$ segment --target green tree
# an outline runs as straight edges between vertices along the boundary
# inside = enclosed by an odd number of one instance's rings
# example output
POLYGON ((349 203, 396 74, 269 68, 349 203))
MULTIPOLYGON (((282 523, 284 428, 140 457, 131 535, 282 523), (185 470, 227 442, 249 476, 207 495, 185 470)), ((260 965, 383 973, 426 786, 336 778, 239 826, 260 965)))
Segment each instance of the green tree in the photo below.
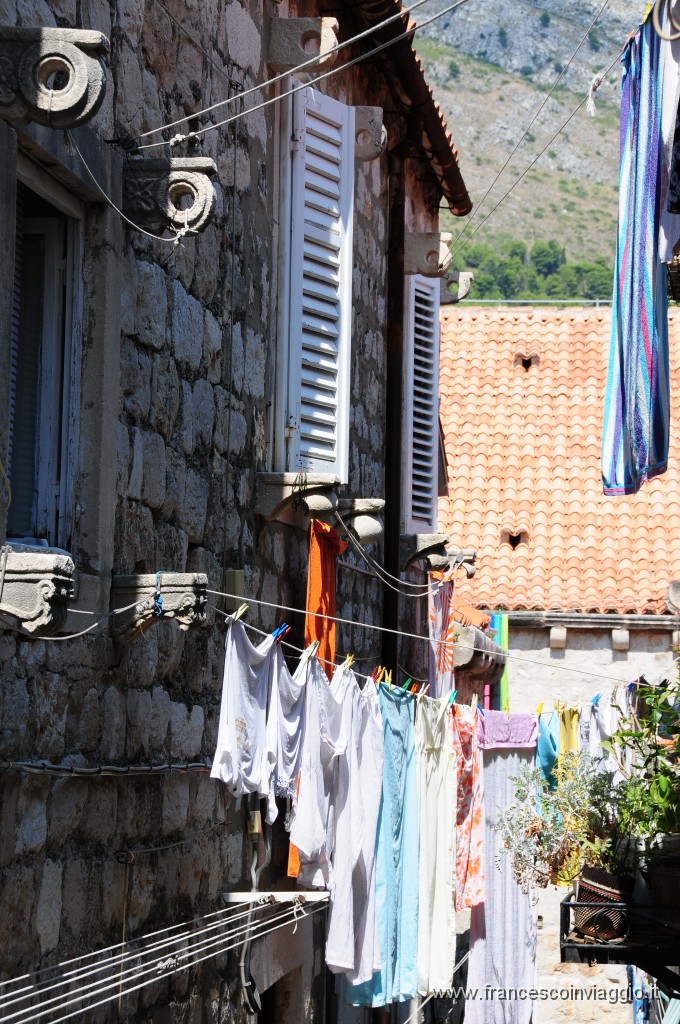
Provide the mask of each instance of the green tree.
POLYGON ((448 70, 450 79, 457 79, 460 74, 460 70, 459 66, 455 60, 451 60, 449 64, 448 70))
POLYGON ((541 241, 535 242, 531 249, 530 258, 538 273, 545 277, 549 275, 554 274, 565 261, 565 253, 557 241, 553 240, 546 243, 541 241))
POLYGON ((547 11, 543 11, 540 16, 540 23, 543 28, 547 28, 550 23, 550 15, 547 11))

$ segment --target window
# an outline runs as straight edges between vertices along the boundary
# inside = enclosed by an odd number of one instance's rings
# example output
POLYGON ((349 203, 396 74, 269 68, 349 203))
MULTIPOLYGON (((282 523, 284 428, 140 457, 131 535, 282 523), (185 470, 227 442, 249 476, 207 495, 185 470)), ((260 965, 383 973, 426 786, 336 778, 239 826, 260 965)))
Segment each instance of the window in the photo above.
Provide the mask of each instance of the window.
POLYGON ((409 275, 406 286, 405 337, 404 434, 405 438, 403 475, 404 487, 403 518, 404 531, 410 533, 435 532, 437 523, 438 459, 439 308, 440 279, 409 275))
POLYGON ((71 527, 69 466, 74 434, 70 427, 73 354, 72 333, 74 290, 73 258, 75 222, 59 211, 52 203, 20 182, 17 187, 15 261, 10 359, 10 383, 8 473, 13 495, 7 516, 7 536, 62 546, 69 544, 71 527))
POLYGON ((285 273, 281 281, 281 344, 279 370, 285 380, 279 381, 276 432, 277 462, 287 471, 308 471, 332 474, 346 482, 348 471, 349 387, 351 333, 352 239, 354 168, 354 109, 307 87, 293 96, 292 121, 284 125, 284 141, 291 139, 289 209, 283 209, 281 229, 285 246, 285 273))

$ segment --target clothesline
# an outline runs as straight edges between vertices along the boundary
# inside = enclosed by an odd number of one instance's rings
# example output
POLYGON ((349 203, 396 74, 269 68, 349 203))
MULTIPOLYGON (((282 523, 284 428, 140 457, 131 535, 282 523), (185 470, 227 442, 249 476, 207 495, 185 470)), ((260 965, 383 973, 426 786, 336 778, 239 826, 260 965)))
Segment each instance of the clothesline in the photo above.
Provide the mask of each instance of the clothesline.
MULTIPOLYGON (((331 616, 260 599, 211 590, 206 592, 214 596, 227 598, 238 603, 244 602, 274 609, 306 615, 359 628, 363 628, 439 646, 456 647, 489 655, 488 649, 454 640, 435 640, 427 636, 420 635, 370 623, 366 623, 338 616, 331 616)), ((501 648, 501 652, 510 660, 518 663, 535 665, 547 670, 553 669, 597 679, 603 679, 615 686, 626 681, 611 676, 554 662, 548 662, 536 659, 526 658, 501 648)))

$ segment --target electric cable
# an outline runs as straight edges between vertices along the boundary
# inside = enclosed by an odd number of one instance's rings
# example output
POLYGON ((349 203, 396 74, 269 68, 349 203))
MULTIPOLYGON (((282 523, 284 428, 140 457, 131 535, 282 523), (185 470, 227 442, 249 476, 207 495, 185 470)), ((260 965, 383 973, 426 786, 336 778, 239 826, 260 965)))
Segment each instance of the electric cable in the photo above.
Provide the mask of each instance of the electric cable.
POLYGON ((451 247, 455 246, 476 218, 490 193, 510 163, 551 97, 587 39, 611 0, 605 0, 573 53, 562 70, 514 147, 511 152, 485 192, 481 200, 477 203, 474 211, 470 217, 466 219, 465 226, 451 244, 451 247))
MULTIPOLYGON (((404 33, 379 45, 341 65, 313 77, 310 81, 296 85, 289 90, 273 97, 230 117, 183 135, 179 134, 170 139, 134 147, 135 152, 162 146, 172 146, 184 141, 196 139, 214 130, 228 125, 248 115, 256 112, 278 102, 372 57, 392 46, 405 40, 416 32, 463 5, 469 0, 458 0, 419 24, 406 29, 404 33)), ((378 25, 372 29, 373 33, 378 30, 378 25)))
MULTIPOLYGON (((397 13, 344 41, 338 43, 326 50, 314 55, 305 61, 243 91, 238 94, 242 99, 278 84, 290 75, 298 74, 343 49, 352 45, 400 20, 405 21, 408 27, 408 14, 432 0, 416 0, 412 5, 400 9, 397 13)), ((230 96, 209 106, 156 128, 148 130, 138 135, 137 139, 142 139, 198 118, 233 102, 236 96, 230 96)), ((200 49, 210 59, 209 55, 191 35, 174 19, 161 0, 156 0, 176 24, 200 49)))
MULTIPOLYGON (((457 646, 462 649, 474 651, 489 655, 489 649, 456 641, 437 639, 373 624, 309 611, 264 600, 221 592, 208 589, 207 593, 215 596, 228 598, 238 603, 245 602, 253 604, 301 614, 393 635, 407 639, 413 639, 433 645, 453 648, 457 646)), ((508 660, 524 664, 536 665, 545 670, 559 670, 592 678, 601 678, 612 684, 620 685, 623 680, 600 673, 561 664, 560 662, 548 662, 515 655, 508 650, 499 648, 508 660)))
POLYGON ((389 587, 404 596, 410 596, 418 598, 428 596, 431 591, 437 592, 442 587, 444 583, 436 583, 431 587, 429 583, 424 584, 416 583, 401 579, 392 575, 371 556, 363 547, 358 540, 350 531, 348 526, 337 511, 333 514, 342 526, 353 546, 361 556, 375 571, 378 578, 389 587), (404 593, 390 582, 420 590, 420 594, 412 594, 404 593))

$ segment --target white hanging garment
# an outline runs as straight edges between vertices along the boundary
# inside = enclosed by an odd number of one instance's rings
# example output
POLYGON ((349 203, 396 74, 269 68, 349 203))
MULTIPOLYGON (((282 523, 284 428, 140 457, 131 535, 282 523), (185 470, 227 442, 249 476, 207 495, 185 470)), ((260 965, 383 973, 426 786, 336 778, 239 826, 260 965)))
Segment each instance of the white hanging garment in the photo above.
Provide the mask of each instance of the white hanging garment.
POLYGON ((361 691, 351 667, 341 666, 336 671, 331 682, 331 690, 349 717, 346 753, 336 758, 335 767, 333 882, 326 949, 326 964, 333 973, 345 973, 352 984, 370 981, 375 970, 381 967, 379 938, 376 933, 375 896, 375 845, 381 794, 384 743, 381 718, 376 689, 371 679, 361 691))
POLYGON ((419 829, 418 976, 418 990, 421 995, 450 991, 454 974, 456 947, 455 914, 455 842, 457 786, 456 758, 453 744, 452 719, 448 709, 448 699, 436 700, 424 697, 419 700, 415 723, 415 743, 419 806, 419 829))
POLYGON ((300 770, 306 725, 306 685, 310 668, 310 655, 309 650, 303 654, 293 676, 289 672, 280 645, 275 644, 272 659, 271 689, 267 717, 267 746, 270 776, 267 822, 271 824, 277 818, 276 795, 295 800, 298 774, 300 770))
POLYGON ((266 798, 270 790, 271 760, 267 745, 266 715, 270 691, 274 646, 273 636, 266 637, 258 647, 252 645, 241 622, 229 617, 226 637, 222 695, 217 744, 210 777, 221 779, 237 797, 254 792, 266 798))
POLYGON ((335 759, 346 752, 350 715, 333 693, 318 658, 311 656, 306 686, 306 727, 303 741, 298 796, 292 810, 290 840, 298 848, 300 863, 298 882, 303 887, 332 887, 332 870, 329 856, 334 844, 335 804, 336 795, 334 788, 335 759))

